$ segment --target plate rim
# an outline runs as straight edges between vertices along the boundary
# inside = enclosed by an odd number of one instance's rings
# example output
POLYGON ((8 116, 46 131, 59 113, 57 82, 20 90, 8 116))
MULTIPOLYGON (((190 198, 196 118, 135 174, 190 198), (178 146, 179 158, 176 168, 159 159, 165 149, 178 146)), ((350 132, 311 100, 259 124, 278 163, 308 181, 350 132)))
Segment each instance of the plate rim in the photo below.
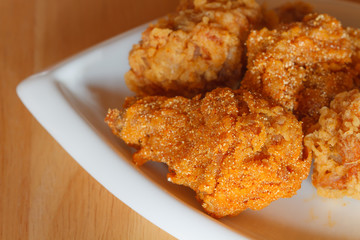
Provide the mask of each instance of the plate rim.
POLYGON ((54 75, 57 71, 67 65, 84 57, 94 51, 113 44, 132 34, 148 24, 144 24, 134 29, 132 29, 92 47, 49 68, 39 73, 32 75, 24 80, 17 86, 16 91, 18 96, 25 106, 34 117, 75 161, 98 182, 112 194, 140 215, 165 231, 177 238, 182 239, 199 239, 190 233, 201 232, 203 237, 210 238, 214 237, 214 233, 219 234, 227 239, 246 239, 245 233, 241 233, 212 218, 204 213, 192 208, 174 197, 158 186, 149 180, 124 159, 120 160, 119 152, 114 149, 101 138, 88 122, 84 119, 64 96, 59 88, 59 82, 54 75), (141 182, 141 189, 144 193, 151 193, 152 197, 146 199, 139 199, 137 194, 133 194, 128 187, 124 186, 119 189, 113 188, 113 182, 106 179, 110 174, 106 170, 111 170, 110 165, 104 169, 94 171, 95 165, 89 165, 90 158, 104 158, 99 152, 106 153, 107 161, 110 161, 119 168, 126 169, 127 174, 112 180, 127 182, 125 181, 131 181, 135 183, 141 182), (187 217, 192 218, 191 222, 172 217, 179 214, 184 215, 187 217), (59 115, 67 116, 68 121, 60 124, 59 115), (165 204, 160 203, 170 203, 174 206, 170 209, 164 210, 165 204), (71 134, 74 128, 81 132, 81 136, 71 134), (206 224, 196 225, 190 223, 196 221, 206 222, 206 224), (88 154, 81 153, 87 149, 91 149, 92 153, 88 154), (179 231, 177 225, 187 229, 187 231, 179 231), (96 143, 97 149, 89 148, 96 143), (82 142, 75 147, 75 142, 82 142), (151 204, 151 208, 145 207, 151 204), (52 107, 56 104, 56 108, 52 107))

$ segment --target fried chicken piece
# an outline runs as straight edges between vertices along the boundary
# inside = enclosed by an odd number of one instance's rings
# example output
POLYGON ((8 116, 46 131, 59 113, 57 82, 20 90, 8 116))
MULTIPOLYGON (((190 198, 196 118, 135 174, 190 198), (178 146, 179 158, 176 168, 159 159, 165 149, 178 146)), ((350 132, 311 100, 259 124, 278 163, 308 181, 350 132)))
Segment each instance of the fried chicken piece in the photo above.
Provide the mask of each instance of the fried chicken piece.
POLYGON ((312 177, 313 184, 317 188, 318 194, 325 197, 336 198, 347 196, 358 199, 360 199, 360 94, 357 89, 349 92, 345 92, 338 94, 330 104, 330 108, 324 106, 321 110, 321 115, 319 121, 320 128, 305 137, 305 145, 312 150, 314 158, 314 171, 312 177))
POLYGON ((138 166, 148 161, 154 161, 166 163, 169 169, 168 180, 174 183, 187 186, 194 190, 204 209, 211 215, 218 218, 228 215, 235 215, 248 208, 256 210, 262 209, 278 198, 292 197, 300 187, 302 181, 308 176, 311 161, 311 157, 303 146, 301 124, 292 114, 248 91, 224 89, 219 88, 208 93, 201 99, 199 95, 191 99, 181 97, 169 98, 161 96, 149 96, 142 98, 128 98, 123 111, 113 109, 108 112, 106 120, 113 133, 121 138, 129 145, 138 149, 132 158, 138 166))
POLYGON ((273 29, 277 27, 281 24, 289 24, 289 23, 302 21, 303 18, 307 15, 314 12, 314 10, 313 6, 307 3, 300 1, 297 1, 293 2, 288 2, 274 9, 267 9, 266 4, 263 8, 263 15, 264 26, 265 26, 270 29, 273 29))
POLYGON ((191 1, 182 1, 177 12, 151 26, 143 33, 141 42, 133 46, 129 56, 130 70, 125 76, 126 83, 130 89, 139 95, 150 95, 183 96, 192 97, 199 93, 203 93, 219 86, 226 86, 232 88, 238 87, 241 78, 244 59, 244 44, 250 30, 260 21, 261 15, 260 6, 253 0, 197 0, 191 1))
POLYGON ((242 87, 248 89, 259 92, 272 99, 278 104, 293 112, 298 118, 304 122, 304 132, 312 131, 311 127, 318 121, 320 107, 327 106, 338 92, 354 89, 354 75, 350 68, 352 60, 352 44, 346 31, 338 20, 326 14, 309 14, 300 22, 282 25, 271 31, 265 28, 260 31, 253 31, 247 40, 248 54, 248 70, 242 82, 242 87))

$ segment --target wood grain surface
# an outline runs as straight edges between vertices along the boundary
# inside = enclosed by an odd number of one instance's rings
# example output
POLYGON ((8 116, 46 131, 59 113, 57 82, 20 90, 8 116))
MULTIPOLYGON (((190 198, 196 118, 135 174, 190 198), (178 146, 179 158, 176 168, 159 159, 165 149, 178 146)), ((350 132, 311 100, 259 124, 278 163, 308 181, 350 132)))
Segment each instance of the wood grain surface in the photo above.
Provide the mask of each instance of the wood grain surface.
POLYGON ((93 45, 150 20, 157 18, 174 9, 178 1, 174 0, 128 0, 0 0, 0 174, 0 239, 152 239, 157 240, 174 238, 139 215, 113 196, 80 167, 37 122, 18 99, 15 90, 17 85, 25 78, 93 45))
POLYGON ((153 1, 137 0, 128 1, 117 0, 0 0, 0 88, 0 157, 0 239, 155 239, 175 239, 136 213, 107 191, 76 163, 40 125, 25 108, 18 98, 15 91, 17 85, 25 78, 93 45, 150 20, 157 18, 175 9, 178 1, 151 0, 153 1))

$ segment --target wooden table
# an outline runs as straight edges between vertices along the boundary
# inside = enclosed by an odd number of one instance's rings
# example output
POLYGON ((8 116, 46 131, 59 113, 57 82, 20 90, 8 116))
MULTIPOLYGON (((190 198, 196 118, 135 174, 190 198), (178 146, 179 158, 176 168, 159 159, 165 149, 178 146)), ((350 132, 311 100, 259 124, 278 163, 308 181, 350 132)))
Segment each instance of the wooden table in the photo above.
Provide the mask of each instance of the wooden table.
POLYGON ((136 213, 111 194, 97 182, 73 160, 30 114, 17 97, 15 90, 17 84, 30 75, 40 71, 84 49, 143 23, 161 16, 175 9, 178 1, 156 0, 149 1, 141 0, 50 0, 0 0, 0 154, 0 239, 155 239, 175 239, 136 213))
POLYGON ((126 30, 165 14, 175 8, 177 1, 161 0, 148 1, 144 0, 31 0, 0 0, 0 172, 0 239, 170 239, 174 238, 139 215, 113 196, 80 167, 39 124, 26 109, 16 95, 15 90, 18 83, 29 75, 38 72, 67 57, 126 30))

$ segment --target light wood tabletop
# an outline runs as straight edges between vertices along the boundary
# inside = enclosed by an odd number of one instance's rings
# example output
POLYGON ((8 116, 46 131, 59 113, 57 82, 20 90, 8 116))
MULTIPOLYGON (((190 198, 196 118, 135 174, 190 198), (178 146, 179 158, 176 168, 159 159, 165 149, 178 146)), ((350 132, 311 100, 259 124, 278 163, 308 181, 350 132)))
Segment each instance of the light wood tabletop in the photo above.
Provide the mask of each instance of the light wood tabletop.
POLYGON ((15 92, 16 87, 23 79, 52 65, 78 52, 136 26, 162 16, 175 9, 178 1, 152 0, 153 1, 138 0, 126 1, 118 0, 0 0, 0 7, 0 121, 0 226, 0 239, 162 239, 174 239, 173 237, 136 213, 107 191, 73 160, 33 117, 20 101, 15 92))
POLYGON ((93 45, 134 27, 163 15, 175 9, 178 0, 134 0, 128 1, 116 0, 0 0, 0 157, 0 239, 175 239, 173 237, 136 213, 111 194, 78 165, 42 127, 27 110, 16 95, 16 86, 25 78, 93 45))

